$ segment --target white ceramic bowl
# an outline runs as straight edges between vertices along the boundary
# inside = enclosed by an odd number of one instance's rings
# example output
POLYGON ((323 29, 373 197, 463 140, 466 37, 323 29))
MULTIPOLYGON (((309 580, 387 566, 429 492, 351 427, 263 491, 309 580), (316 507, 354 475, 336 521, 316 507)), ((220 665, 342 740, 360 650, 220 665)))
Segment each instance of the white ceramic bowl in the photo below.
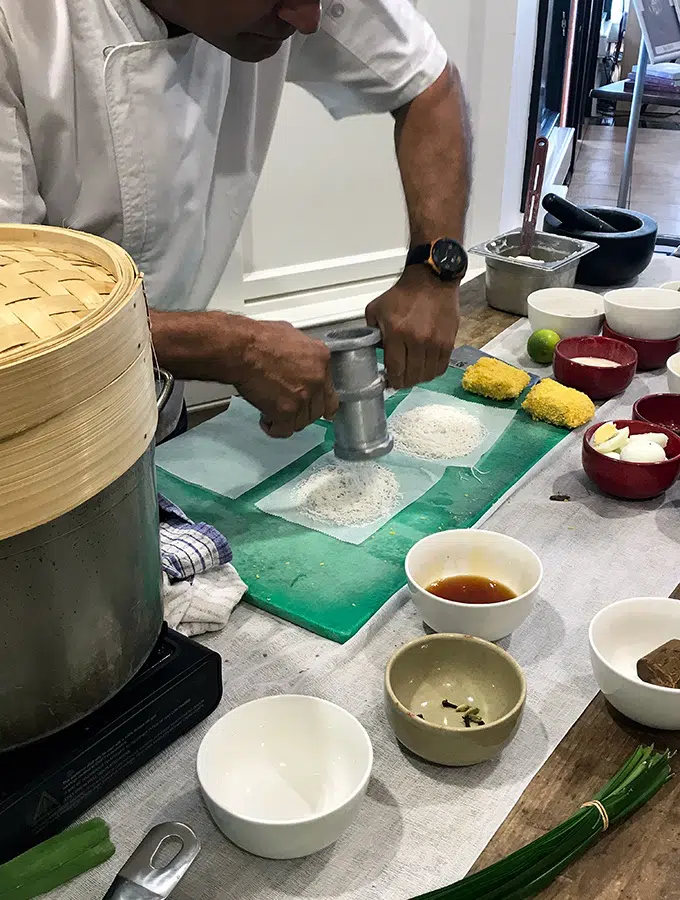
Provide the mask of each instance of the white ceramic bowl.
POLYGON ((651 651, 680 636, 680 602, 669 598, 634 598, 615 603, 602 610, 591 622, 589 633, 592 665, 596 680, 607 700, 620 712, 634 721, 647 727, 668 730, 680 730, 680 691, 648 684, 637 676, 637 662, 651 651))
POLYGON ((680 393, 680 353, 677 353, 669 358, 667 365, 667 375, 669 390, 670 393, 680 393))
POLYGON ((660 288, 632 288, 612 291, 606 294, 604 299, 605 305, 606 320, 611 329, 622 336, 648 340, 667 340, 680 335, 680 294, 675 291, 664 290, 660 288))
POLYGON ((490 641, 497 641, 515 631, 530 613, 543 577, 543 569, 539 558, 530 548, 518 541, 502 534, 480 530, 455 530, 433 534, 418 542, 407 555, 405 567, 412 600, 426 624, 439 633, 454 633, 471 635, 490 641), (499 581, 517 594, 516 598, 498 603, 482 605, 474 605, 443 600, 426 589, 438 580, 459 575, 480 576, 499 581))
POLYGON ((680 281, 672 281, 661 285, 661 289, 665 290, 669 290, 679 292, 680 290, 680 281))
POLYGON ((227 838, 246 851, 269 859, 294 859, 315 853, 333 844, 354 820, 366 791, 372 769, 373 755, 371 742, 363 726, 344 709, 315 697, 284 695, 257 700, 234 709, 212 726, 199 747, 197 773, 203 796, 214 821, 227 838))
POLYGON ((604 298, 596 293, 584 290, 564 288, 551 288, 532 293, 528 298, 528 316, 533 331, 548 329, 555 331, 562 338, 575 337, 587 335, 597 335, 601 332, 604 321, 604 298))

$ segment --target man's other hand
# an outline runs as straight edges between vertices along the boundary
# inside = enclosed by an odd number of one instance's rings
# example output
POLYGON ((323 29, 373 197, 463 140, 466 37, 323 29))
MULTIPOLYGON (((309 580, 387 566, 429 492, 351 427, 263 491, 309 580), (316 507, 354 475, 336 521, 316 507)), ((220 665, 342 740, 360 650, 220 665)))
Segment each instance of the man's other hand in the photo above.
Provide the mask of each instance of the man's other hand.
POLYGON ((388 383, 395 389, 407 388, 432 380, 446 371, 459 327, 459 286, 441 282, 423 266, 412 266, 407 268, 395 286, 369 304, 366 310, 367 324, 379 328, 382 334, 388 383))

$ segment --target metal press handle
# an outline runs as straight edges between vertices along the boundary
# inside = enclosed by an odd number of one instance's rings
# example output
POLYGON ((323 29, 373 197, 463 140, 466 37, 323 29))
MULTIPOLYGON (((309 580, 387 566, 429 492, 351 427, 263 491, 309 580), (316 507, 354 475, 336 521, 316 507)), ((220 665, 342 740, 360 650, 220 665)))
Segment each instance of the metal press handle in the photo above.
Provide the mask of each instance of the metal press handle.
POLYGON ((162 384, 161 391, 157 398, 157 404, 158 412, 161 413, 167 404, 174 390, 175 380, 172 374, 162 369, 157 369, 155 372, 156 380, 162 384))
POLYGON ((200 850, 200 843, 192 829, 180 823, 165 823, 152 828, 122 868, 103 900, 165 900, 178 885, 196 858, 200 850), (180 840, 182 847, 167 866, 159 869, 153 865, 153 861, 165 841, 173 838, 180 840))

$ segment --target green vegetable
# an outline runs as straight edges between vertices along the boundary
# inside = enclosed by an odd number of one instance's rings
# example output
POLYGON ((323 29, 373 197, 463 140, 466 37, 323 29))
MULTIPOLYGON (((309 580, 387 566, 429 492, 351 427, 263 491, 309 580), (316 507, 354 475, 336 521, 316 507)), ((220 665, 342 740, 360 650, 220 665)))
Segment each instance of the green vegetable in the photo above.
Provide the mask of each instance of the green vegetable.
MULTIPOLYGON (((598 840, 604 828, 604 820, 599 808, 586 805, 565 822, 542 837, 493 865, 450 886, 427 893, 415 900, 524 900, 535 896, 552 883, 561 872, 598 840)), ((653 747, 639 747, 620 771, 594 799, 603 805, 612 826, 617 824, 637 810, 656 794, 671 777, 670 753, 656 753, 653 747)))
POLYGON ((31 900, 60 886, 109 859, 116 850, 110 840, 108 827, 102 819, 93 819, 85 823, 75 826, 35 847, 0 867, 0 900, 31 900))

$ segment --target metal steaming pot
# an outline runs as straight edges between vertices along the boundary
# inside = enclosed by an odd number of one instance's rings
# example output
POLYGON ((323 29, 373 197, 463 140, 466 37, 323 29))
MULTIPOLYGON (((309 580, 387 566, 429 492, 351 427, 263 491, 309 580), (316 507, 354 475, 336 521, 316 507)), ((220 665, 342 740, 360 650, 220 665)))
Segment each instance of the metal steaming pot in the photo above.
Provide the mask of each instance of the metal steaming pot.
MULTIPOLYGON (((158 509, 152 443, 140 459, 121 477, 89 501, 52 522, 0 542, 0 752, 46 736, 78 721, 110 699, 138 672, 157 642, 163 620, 160 561, 158 509)), ((172 392, 172 377, 163 372, 156 392, 160 410, 172 392)))

